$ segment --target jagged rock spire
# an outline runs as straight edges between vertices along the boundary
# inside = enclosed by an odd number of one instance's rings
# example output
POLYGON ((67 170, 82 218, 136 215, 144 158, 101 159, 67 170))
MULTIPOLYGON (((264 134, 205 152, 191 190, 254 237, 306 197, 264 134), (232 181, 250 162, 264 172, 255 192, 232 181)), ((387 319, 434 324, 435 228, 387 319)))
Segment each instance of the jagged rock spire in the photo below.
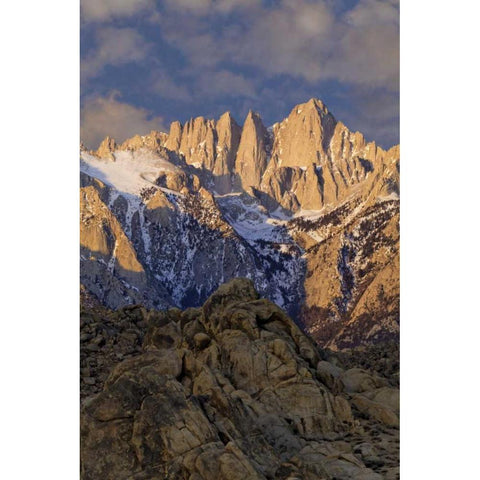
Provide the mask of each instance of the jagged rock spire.
POLYGON ((238 182, 244 189, 248 187, 257 187, 260 185, 262 176, 266 169, 268 158, 267 150, 269 142, 268 132, 258 114, 250 110, 248 113, 243 126, 240 142, 235 162, 235 172, 238 178, 238 182))
POLYGON ((113 152, 115 151, 116 147, 116 140, 109 136, 106 136, 104 140, 101 143, 96 152, 95 152, 98 157, 103 158, 107 158, 112 160, 116 160, 115 159, 113 152))
POLYGON ((219 193, 225 193, 230 192, 232 187, 231 178, 234 168, 236 155, 240 141, 241 132, 241 128, 236 122, 229 111, 223 114, 219 119, 216 125, 217 141, 213 172, 214 176, 215 188, 219 193))
POLYGON ((209 172, 209 183, 217 193, 224 194, 235 190, 252 192, 251 188, 259 190, 270 207, 281 205, 290 211, 301 209, 319 209, 329 204, 333 205, 349 197, 353 192, 364 197, 372 196, 373 202, 381 189, 378 185, 394 185, 388 187, 388 191, 398 189, 397 167, 399 156, 398 149, 386 152, 373 142, 367 142, 361 133, 351 131, 341 122, 337 121, 324 103, 318 98, 311 99, 294 107, 287 118, 273 126, 272 133, 268 132, 259 115, 249 110, 242 128, 237 124, 230 112, 225 112, 217 121, 201 117, 191 118, 183 127, 178 121, 171 124, 169 135, 157 133, 147 140, 134 137, 119 147, 112 138, 107 137, 96 152, 99 157, 114 159, 114 150, 137 146, 160 145, 182 156, 188 164, 209 172), (358 189, 357 185, 365 182, 365 188, 358 189), (379 177, 386 177, 379 183, 379 177))
POLYGON ((182 125, 177 121, 173 121, 170 126, 170 130, 167 141, 166 141, 164 146, 169 149, 173 151, 178 151, 180 147, 182 132, 182 125))

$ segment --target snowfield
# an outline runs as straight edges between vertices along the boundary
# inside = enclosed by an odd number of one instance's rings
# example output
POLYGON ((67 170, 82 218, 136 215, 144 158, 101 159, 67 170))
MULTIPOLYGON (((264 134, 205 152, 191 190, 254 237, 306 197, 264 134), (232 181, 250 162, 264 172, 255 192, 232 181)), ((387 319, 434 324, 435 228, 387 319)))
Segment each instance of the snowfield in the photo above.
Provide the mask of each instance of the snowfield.
POLYGON ((101 159, 85 152, 81 152, 80 165, 80 171, 90 176, 98 179, 122 193, 131 194, 138 196, 141 190, 145 187, 150 187, 155 181, 161 171, 181 172, 180 169, 167 160, 160 157, 154 153, 145 149, 141 149, 137 151, 115 151, 115 161, 108 159, 101 159))

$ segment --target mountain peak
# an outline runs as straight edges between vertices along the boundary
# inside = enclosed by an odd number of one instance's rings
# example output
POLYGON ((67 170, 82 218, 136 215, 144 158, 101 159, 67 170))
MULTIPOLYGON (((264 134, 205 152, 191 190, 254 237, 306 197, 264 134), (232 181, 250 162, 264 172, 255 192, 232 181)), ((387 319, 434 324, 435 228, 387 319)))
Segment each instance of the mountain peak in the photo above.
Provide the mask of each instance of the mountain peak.
POLYGON ((217 122, 217 126, 225 124, 225 125, 229 125, 236 128, 240 128, 237 123, 235 119, 232 115, 230 111, 225 111, 219 118, 217 122))
POLYGON ((167 149, 177 151, 180 147, 181 138, 183 127, 179 121, 173 121, 170 126, 170 130, 166 141, 164 145, 167 149))
POLYGON ((322 100, 318 98, 312 97, 312 99, 311 97, 307 103, 308 104, 313 105, 318 108, 325 109, 326 109, 326 107, 322 100))
POLYGON ((244 123, 235 162, 235 172, 238 176, 242 188, 251 187, 256 187, 260 184, 261 178, 267 166, 268 158, 266 145, 267 141, 268 133, 259 114, 250 109, 244 123))
POLYGON ((307 102, 297 105, 292 109, 292 113, 294 112, 298 114, 302 111, 308 111, 315 110, 323 116, 328 115, 333 115, 329 111, 326 105, 320 99, 316 98, 310 98, 307 102))
POLYGON ((228 110, 224 112, 220 117, 220 119, 225 118, 231 119, 233 118, 231 112, 228 110))
POLYGON ((258 120, 262 121, 261 118, 260 114, 258 112, 254 111, 251 109, 250 108, 247 114, 246 119, 258 120))
POLYGON ((98 157, 103 158, 108 158, 112 160, 114 160, 114 158, 113 153, 116 148, 116 143, 115 139, 109 136, 106 136, 104 140, 101 143, 96 152, 95 152, 98 157))

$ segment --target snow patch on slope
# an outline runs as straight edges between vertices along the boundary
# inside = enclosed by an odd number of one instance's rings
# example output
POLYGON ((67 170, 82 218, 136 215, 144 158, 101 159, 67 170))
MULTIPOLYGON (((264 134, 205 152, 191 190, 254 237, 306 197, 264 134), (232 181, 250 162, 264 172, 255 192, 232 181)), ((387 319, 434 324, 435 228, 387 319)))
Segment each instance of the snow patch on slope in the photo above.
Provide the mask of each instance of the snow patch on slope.
POLYGON ((216 196, 216 200, 225 217, 238 234, 250 243, 260 240, 279 243, 292 243, 289 237, 285 227, 287 219, 281 215, 276 216, 268 214, 267 210, 263 207, 254 199, 243 194, 216 196))
POLYGON ((393 192, 386 196, 381 196, 377 197, 377 203, 385 202, 393 200, 399 200, 399 196, 398 193, 394 192, 393 192))
POLYGON ((166 171, 179 172, 180 169, 167 160, 152 152, 145 149, 141 149, 137 151, 115 151, 115 161, 99 158, 86 152, 81 152, 80 165, 80 171, 98 179, 122 193, 138 196, 141 190, 152 185, 157 177, 160 171, 166 171))

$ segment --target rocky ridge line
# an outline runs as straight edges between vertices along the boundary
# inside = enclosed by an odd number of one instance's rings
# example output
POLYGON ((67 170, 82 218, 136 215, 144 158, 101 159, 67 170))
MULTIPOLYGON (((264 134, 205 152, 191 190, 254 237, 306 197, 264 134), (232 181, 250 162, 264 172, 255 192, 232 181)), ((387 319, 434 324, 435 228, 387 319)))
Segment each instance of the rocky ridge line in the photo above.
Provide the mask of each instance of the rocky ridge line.
POLYGON ((257 113, 249 112, 242 128, 227 111, 218 121, 197 117, 183 125, 173 121, 169 134, 154 131, 144 136, 137 135, 120 145, 108 136, 94 155, 82 150, 82 161, 91 168, 82 175, 82 197, 95 219, 95 228, 82 221, 82 283, 105 304, 112 308, 137 302, 154 308, 198 306, 223 282, 237 276, 251 277, 260 292, 289 312, 323 346, 339 349, 399 339, 399 146, 384 150, 338 121, 319 99, 295 106, 288 117, 268 130, 257 113), (150 171, 138 170, 139 181, 147 185, 140 191, 127 191, 107 185, 95 177, 100 167, 109 172, 102 177, 107 184, 110 175, 138 164, 150 171), (99 201, 93 192, 86 193, 90 186, 98 191, 99 201), (133 271, 121 265, 135 265, 133 271))
POLYGON ((295 106, 287 118, 275 124, 269 134, 258 113, 249 111, 241 128, 228 111, 217 120, 200 117, 192 118, 182 126, 179 122, 172 122, 169 134, 153 131, 148 135, 141 137, 137 135, 118 146, 113 138, 107 137, 95 153, 102 158, 114 159, 115 150, 146 148, 157 150, 163 148, 183 158, 186 163, 194 166, 206 175, 207 188, 215 190, 222 194, 244 190, 256 195, 270 210, 279 206, 291 212, 320 208, 340 203, 353 194, 359 196, 365 201, 371 201, 371 197, 399 193, 398 184, 399 146, 395 146, 386 151, 372 142, 367 142, 360 132, 351 132, 342 122, 338 122, 321 100, 312 98, 308 102, 295 106))

